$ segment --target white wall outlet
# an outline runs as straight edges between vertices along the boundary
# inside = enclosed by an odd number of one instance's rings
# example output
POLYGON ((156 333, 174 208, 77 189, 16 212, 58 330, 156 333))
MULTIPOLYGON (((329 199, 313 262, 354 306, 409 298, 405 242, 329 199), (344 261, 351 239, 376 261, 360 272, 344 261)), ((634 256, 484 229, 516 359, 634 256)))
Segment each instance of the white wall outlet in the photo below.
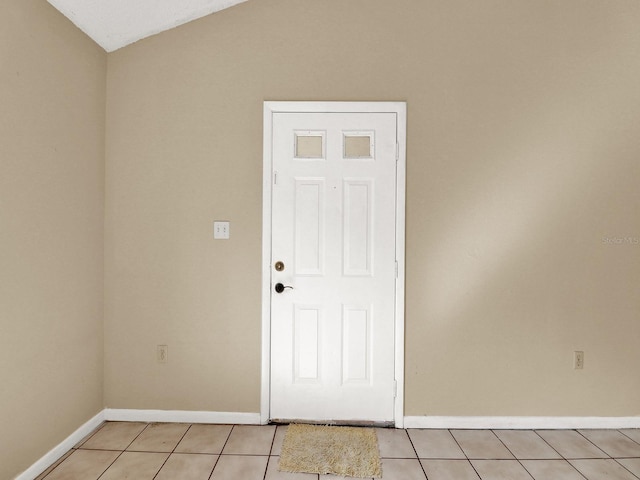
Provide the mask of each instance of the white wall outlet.
POLYGON ((230 222, 226 221, 214 221, 214 239, 230 239, 230 222))
POLYGON ((157 348, 157 362, 160 363, 167 363, 168 361, 168 346, 166 345, 158 345, 157 348))
POLYGON ((584 367, 584 352, 582 351, 574 351, 574 369, 583 369, 584 367))

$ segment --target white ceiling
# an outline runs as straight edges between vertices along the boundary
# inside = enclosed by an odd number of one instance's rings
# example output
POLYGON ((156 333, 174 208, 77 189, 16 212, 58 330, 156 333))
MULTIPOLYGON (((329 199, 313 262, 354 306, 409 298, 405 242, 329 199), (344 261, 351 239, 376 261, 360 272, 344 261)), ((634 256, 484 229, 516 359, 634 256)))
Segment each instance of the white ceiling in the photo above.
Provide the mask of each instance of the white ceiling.
POLYGON ((109 53, 142 39, 243 2, 247 0, 46 0, 109 53))

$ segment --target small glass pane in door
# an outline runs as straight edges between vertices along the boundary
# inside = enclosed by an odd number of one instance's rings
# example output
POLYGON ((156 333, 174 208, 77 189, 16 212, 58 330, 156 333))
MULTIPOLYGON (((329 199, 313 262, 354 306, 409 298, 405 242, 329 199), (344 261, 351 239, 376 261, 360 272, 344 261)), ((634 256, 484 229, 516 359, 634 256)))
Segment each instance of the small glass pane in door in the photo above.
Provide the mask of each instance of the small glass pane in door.
POLYGON ((361 135, 344 134, 344 158, 372 158, 373 140, 372 135, 361 135))
POLYGON ((301 134, 297 133, 295 136, 295 158, 324 158, 323 151, 323 136, 316 134, 301 134))

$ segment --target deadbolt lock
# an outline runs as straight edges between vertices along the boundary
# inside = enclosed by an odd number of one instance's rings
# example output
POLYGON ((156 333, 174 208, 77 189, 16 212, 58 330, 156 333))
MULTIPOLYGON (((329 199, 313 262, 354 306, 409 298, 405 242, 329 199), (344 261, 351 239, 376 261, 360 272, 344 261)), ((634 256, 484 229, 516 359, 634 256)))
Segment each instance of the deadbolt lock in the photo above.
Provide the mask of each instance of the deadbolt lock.
POLYGON ((277 261, 274 266, 276 271, 283 271, 285 267, 283 262, 281 261, 277 261))

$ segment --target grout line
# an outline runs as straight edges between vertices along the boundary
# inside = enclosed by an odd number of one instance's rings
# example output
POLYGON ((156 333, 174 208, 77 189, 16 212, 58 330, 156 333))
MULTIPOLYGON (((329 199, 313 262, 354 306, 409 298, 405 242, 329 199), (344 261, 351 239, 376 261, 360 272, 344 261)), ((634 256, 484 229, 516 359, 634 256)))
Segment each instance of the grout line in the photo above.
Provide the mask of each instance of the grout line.
POLYGON ((103 421, 95 430, 86 436, 71 449, 79 449, 92 438, 107 425, 108 421, 103 421))
POLYGON ((108 422, 104 421, 91 433, 81 440, 81 443, 75 445, 56 462, 51 470, 46 473, 46 475, 41 479, 44 480, 67 460, 71 455, 79 450, 90 451, 110 451, 121 452, 116 457, 105 469, 97 478, 97 480, 110 468, 121 455, 123 451, 117 450, 111 450, 89 449, 81 449, 81 446, 88 442, 92 438, 100 431, 101 431, 108 422))
POLYGON ((585 478, 585 480, 588 480, 575 466, 554 447, 548 442, 539 434, 537 430, 533 430, 534 433, 546 444, 554 451, 559 455, 561 459, 570 465, 581 477, 585 478))
POLYGON ((606 455, 608 459, 611 459, 614 458, 605 451, 584 435, 578 430, 576 428, 576 433, 586 440, 606 455))
POLYGON ((465 456, 466 460, 470 462, 470 459, 467 454, 462 447, 457 439, 453 433, 451 429, 447 430, 457 445, 460 450, 463 454, 465 456))
MULTIPOLYGON (((625 465, 618 461, 619 460, 618 458, 614 458, 614 459, 620 466, 626 470, 632 475, 635 477, 640 479, 640 477, 634 473, 629 470, 625 465)), ((633 442, 640 445, 640 442, 638 442, 634 439, 630 437, 623 432, 622 429, 621 429, 616 430, 616 431, 633 442)), ((636 457, 619 457, 622 458, 638 458, 636 457)))
MULTIPOLYGON (((172 450, 167 457, 156 473, 153 478, 155 480, 155 479, 166 464, 168 460, 175 451, 177 447, 181 442, 184 438, 193 425, 194 424, 189 424, 188 428, 185 431, 178 441, 176 443, 172 450)), ((163 453, 167 453, 165 452, 160 452, 163 453)))
POLYGON ((83 449, 78 449, 76 450, 89 451, 94 451, 113 452, 122 452, 125 450, 119 449, 99 448, 81 448, 83 449))
POLYGON ((263 475, 263 480, 266 480, 266 477, 268 469, 271 456, 267 456, 267 461, 265 465, 265 469, 263 475))
MULTIPOLYGON (((489 430, 503 447, 512 455, 513 459, 518 460, 517 456, 512 452, 509 448, 500 438, 495 432, 492 428, 491 430, 489 430)), ((508 460, 510 459, 505 459, 508 460)))
POLYGON ((533 476, 526 468, 522 463, 522 462, 507 445, 497 434, 493 428, 491 431, 497 439, 507 450, 514 458, 531 478, 532 480, 536 480, 533 476))
POLYGON ((145 427, 140 431, 138 435, 135 436, 129 444, 125 447, 123 451, 127 451, 127 450, 143 433, 149 428, 150 424, 151 423, 146 423, 145 427))
MULTIPOLYGON (((619 460, 614 458, 613 460, 624 469, 627 471, 636 478, 640 478, 634 473, 628 469, 625 465, 622 464, 618 461, 619 460)), ((629 457, 632 458, 638 458, 636 457, 629 457)))
POLYGON ((228 436, 223 445, 223 446, 220 451, 220 455, 223 455, 225 449, 234 430, 237 425, 234 424, 229 432, 228 436))
POLYGON ((418 462, 421 469, 422 469, 425 479, 429 480, 428 479, 428 477, 419 456, 416 448, 407 429, 403 429, 405 432, 414 451, 416 455, 416 458, 418 462))
POLYGON ((271 453, 272 453, 275 442, 276 435, 279 427, 278 425, 275 425, 274 432, 271 442, 271 446, 270 447, 264 474, 263 476, 263 480, 266 480, 266 476, 268 471, 269 465, 271 461, 272 456, 271 453))
MULTIPOLYGON (((269 452, 269 456, 272 456, 273 450, 275 444, 275 440, 277 436, 278 430, 281 426, 284 428, 289 426, 287 425, 275 425, 276 429, 275 427, 274 434, 272 439, 271 446, 269 452)), ((283 438, 283 443, 284 441, 284 436, 283 438)))
MULTIPOLYGON (((618 432, 630 440, 639 445, 640 445, 640 442, 637 441, 633 438, 632 438, 622 431, 622 429, 619 429, 618 432)), ((629 457, 632 458, 638 458, 636 457, 629 457)))
POLYGON ((207 476, 207 480, 210 480, 217 465, 220 459, 221 455, 220 454, 216 454, 217 457, 215 461, 212 469, 208 477, 207 476))
POLYGON ((465 456, 466 460, 469 464, 475 473, 479 480, 482 480, 480 476, 480 475, 464 450, 455 436, 452 432, 450 428, 448 431, 450 435, 451 435, 458 446, 459 448, 465 456))
POLYGON ((267 458, 272 456, 273 455, 265 454, 261 454, 241 453, 232 453, 230 454, 221 454, 218 456, 233 457, 265 457, 267 458))
POLYGON ((97 480, 99 480, 114 464, 122 455, 124 452, 125 451, 120 451, 119 455, 116 456, 116 457, 105 469, 96 479, 97 480))
POLYGON ((46 480, 46 478, 68 458, 77 450, 71 449, 65 453, 57 460, 45 470, 40 474, 36 478, 36 480, 46 480))
POLYGON ((561 459, 567 460, 563 455, 540 435, 536 429, 532 430, 538 437, 541 440, 555 452, 556 452, 561 459))
POLYGON ((235 426, 235 424, 232 424, 226 439, 220 451, 214 464, 214 466, 208 478, 208 480, 212 478, 214 472, 223 454, 223 452, 227 444, 235 426))
MULTIPOLYGON (((120 451, 120 453, 108 467, 98 476, 96 480, 98 480, 103 477, 103 476, 114 464, 127 450, 126 449, 130 447, 141 434, 149 427, 149 423, 147 423, 143 429, 137 434, 125 448, 125 449, 120 451)), ((107 423, 106 421, 105 424, 107 423)))

